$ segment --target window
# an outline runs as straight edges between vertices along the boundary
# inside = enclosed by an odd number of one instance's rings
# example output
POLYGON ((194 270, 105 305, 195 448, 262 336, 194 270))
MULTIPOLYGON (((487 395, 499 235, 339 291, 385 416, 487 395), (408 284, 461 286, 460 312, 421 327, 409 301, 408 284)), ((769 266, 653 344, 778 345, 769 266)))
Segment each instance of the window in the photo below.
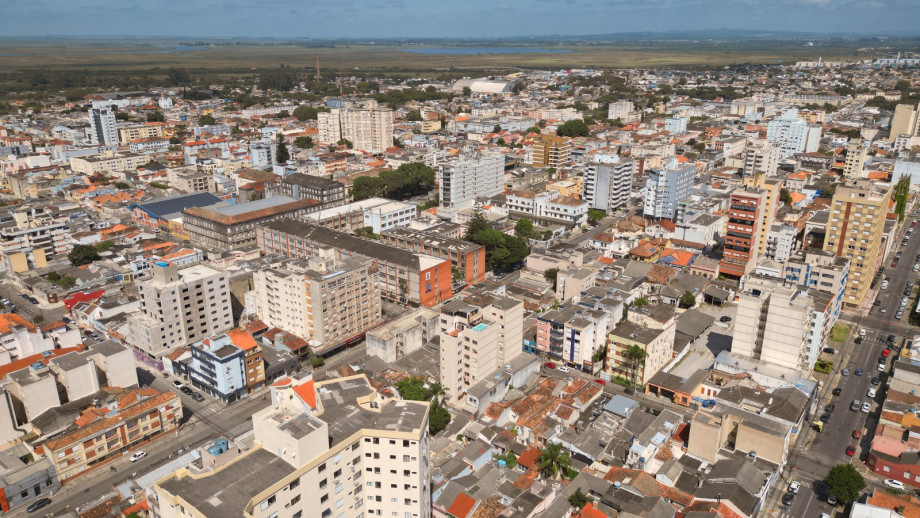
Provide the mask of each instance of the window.
POLYGON ((321 504, 326 502, 329 498, 328 494, 323 494, 321 498, 321 504))

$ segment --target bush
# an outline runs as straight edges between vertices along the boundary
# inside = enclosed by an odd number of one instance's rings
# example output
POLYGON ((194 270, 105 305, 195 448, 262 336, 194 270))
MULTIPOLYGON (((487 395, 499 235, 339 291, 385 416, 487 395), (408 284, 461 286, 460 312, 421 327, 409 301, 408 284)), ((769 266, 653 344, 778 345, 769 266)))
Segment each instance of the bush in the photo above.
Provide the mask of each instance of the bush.
POLYGON ((814 371, 825 374, 829 373, 834 363, 827 361, 823 360, 819 360, 814 367, 814 371))
POLYGON ((325 362, 324 363, 324 358, 320 357, 316 357, 311 360, 311 365, 313 368, 317 368, 323 366, 325 362))

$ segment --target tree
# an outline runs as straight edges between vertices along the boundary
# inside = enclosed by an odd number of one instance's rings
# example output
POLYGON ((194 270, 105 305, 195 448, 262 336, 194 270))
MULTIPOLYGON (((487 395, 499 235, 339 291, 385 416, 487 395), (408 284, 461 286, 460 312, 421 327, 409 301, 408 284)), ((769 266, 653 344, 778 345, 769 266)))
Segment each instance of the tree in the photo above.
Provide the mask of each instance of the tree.
POLYGON ((491 228, 487 220, 481 210, 477 207, 474 211, 473 217, 470 220, 467 225, 466 233, 464 239, 471 241, 473 236, 484 230, 488 230, 491 228))
POLYGON ((533 126, 529 128, 528 127, 527 132, 532 133, 541 134, 541 130, 540 128, 536 126, 533 126))
POLYGON ((535 233, 533 223, 530 219, 522 218, 516 222, 514 231, 516 236, 525 239, 529 238, 534 237, 535 233))
POLYGON ((499 125, 495 125, 492 132, 495 133, 499 133, 502 131, 502 127, 499 125))
POLYGON ((322 111, 327 111, 326 109, 320 108, 316 108, 309 106, 303 105, 295 108, 292 114, 296 118, 301 121, 312 120, 316 120, 318 117, 318 113, 322 111))
POLYGON ((165 118, 162 112, 157 110, 147 114, 146 117, 147 122, 165 122, 165 118))
POLYGON ((276 156, 276 163, 281 164, 286 164, 290 158, 290 155, 284 140, 280 132, 277 139, 276 156))
POLYGON ((600 209, 593 208, 588 210, 587 214, 589 223, 592 224, 596 224, 606 216, 606 212, 600 209))
POLYGON ((641 307, 649 304, 649 300, 643 297, 639 297, 634 301, 632 305, 635 307, 641 307))
POLYGON ((468 97, 472 95, 472 92, 470 87, 468 87, 464 86, 462 89, 462 93, 464 97, 468 97))
POLYGON ((420 110, 415 109, 407 112, 406 116, 406 120, 411 122, 418 121, 422 121, 422 117, 420 111, 420 110))
POLYGON ((129 183, 123 182, 114 182, 113 186, 121 190, 127 190, 132 188, 132 187, 129 183))
POLYGON ((59 281, 61 278, 60 274, 54 271, 52 271, 48 273, 47 277, 49 281, 53 283, 59 281))
POLYGON ((586 137, 590 135, 590 131, 586 122, 581 119, 573 119, 557 127, 556 133, 558 136, 571 137, 586 137))
POLYGON ((683 309, 690 309, 696 305, 696 297, 690 291, 686 291, 681 295, 679 302, 679 307, 683 309))
POLYGON ((582 492, 581 488, 578 488, 568 499, 571 505, 579 510, 592 501, 591 497, 587 495, 582 492))
POLYGON ((562 474, 571 468, 571 459, 568 453, 563 448, 561 444, 554 443, 550 443, 541 451, 537 458, 537 466, 541 474, 544 479, 557 479, 562 474))
POLYGON ((646 358, 647 354, 644 348, 636 344, 632 344, 624 350, 623 355, 629 361, 632 374, 632 381, 633 385, 636 385, 636 378, 638 371, 639 363, 643 361, 646 358))
POLYGON ((557 289, 556 288, 559 269, 557 268, 551 268, 544 271, 544 277, 547 281, 552 283, 553 290, 557 289))
POLYGON ((895 187, 895 212, 898 214, 899 222, 904 220, 910 185, 910 180, 908 176, 903 176, 898 181, 895 187))
POLYGON ((213 125, 217 122, 215 118, 210 114, 205 114, 199 117, 198 122, 199 126, 204 126, 213 125))
POLYGON ((436 401, 432 402, 429 414, 429 433, 433 436, 440 432, 448 426, 451 420, 451 415, 447 410, 440 406, 440 405, 436 397, 436 401))
POLYGON ((292 115, 286 110, 283 110, 278 113, 278 118, 285 119, 283 118, 288 118, 292 115))
POLYGON ((294 145, 302 149, 311 149, 314 145, 313 139, 308 136, 300 136, 295 138, 294 145))
POLYGON ((167 70, 167 75, 168 79, 173 86, 177 86, 189 83, 191 80, 189 72, 187 70, 181 69, 174 67, 172 67, 167 70))
POLYGON ((793 200, 790 193, 789 192, 786 188, 782 188, 780 192, 780 201, 787 205, 791 205, 793 202, 793 200))
POLYGON ((397 147, 398 148, 403 149, 406 147, 405 146, 399 138, 395 137, 393 137, 393 146, 397 147))
POLYGON ((860 493, 866 486, 864 478, 852 464, 847 463, 845 464, 840 464, 832 468, 824 480, 828 487, 828 491, 835 496, 844 505, 854 502, 859 497, 860 493))
POLYGON ((373 226, 367 226, 357 229, 355 232, 356 235, 367 238, 372 239, 379 239, 380 237, 379 235, 373 232, 373 226))
POLYGON ((338 141, 335 143, 339 146, 344 146, 348 149, 352 149, 353 148, 353 144, 350 140, 343 138, 338 141))
POLYGON ((377 177, 367 176, 362 176, 355 179, 352 188, 352 195, 355 201, 358 201, 372 197, 383 197, 396 200, 405 200, 417 196, 428 194, 435 185, 435 173, 433 169, 421 163, 408 163, 400 165, 395 171, 383 171, 377 177))
POLYGON ((72 250, 68 254, 68 258, 73 266, 82 266, 93 262, 101 258, 98 253, 95 247, 91 245, 78 244, 74 246, 72 250))

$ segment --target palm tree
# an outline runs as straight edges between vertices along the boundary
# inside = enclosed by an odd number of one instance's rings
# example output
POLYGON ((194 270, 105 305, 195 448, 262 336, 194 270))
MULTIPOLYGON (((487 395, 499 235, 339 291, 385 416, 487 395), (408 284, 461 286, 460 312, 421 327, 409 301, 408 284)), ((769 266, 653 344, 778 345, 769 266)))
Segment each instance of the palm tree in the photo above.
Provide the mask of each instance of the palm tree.
POLYGON ((566 473, 571 467, 571 460, 568 453, 563 449, 561 444, 549 443, 541 452, 537 458, 537 466, 544 479, 556 479, 562 474, 566 473))
POLYGON ((632 384, 636 386, 636 376, 638 369, 639 363, 645 359, 647 355, 646 351, 640 346, 636 344, 632 344, 624 350, 623 355, 630 363, 632 374, 632 384))

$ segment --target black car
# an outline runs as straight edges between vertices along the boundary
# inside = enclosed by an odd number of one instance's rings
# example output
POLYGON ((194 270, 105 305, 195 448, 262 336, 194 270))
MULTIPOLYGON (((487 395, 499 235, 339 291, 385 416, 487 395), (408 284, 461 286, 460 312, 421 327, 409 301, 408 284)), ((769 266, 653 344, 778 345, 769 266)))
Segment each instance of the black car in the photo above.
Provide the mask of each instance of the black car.
POLYGON ((782 500, 783 504, 788 506, 792 504, 794 500, 795 495, 796 494, 787 492, 783 495, 782 500))
POLYGON ((206 399, 204 397, 197 393, 195 393, 190 396, 196 401, 198 402, 202 402, 206 399))
POLYGON ((183 393, 187 395, 191 395, 193 392, 191 389, 186 386, 184 386, 179 390, 183 393))
POLYGON ((833 412, 835 408, 835 404, 833 403, 831 403, 825 406, 825 412, 829 413, 833 412))
POLYGON ((860 336, 861 337, 857 337, 854 342, 856 344, 861 344, 862 342, 862 337, 860 336))
POLYGON ((838 396, 841 394, 842 390, 840 387, 833 389, 832 393, 834 396, 838 396))
POLYGON ((831 414, 826 412, 827 413, 822 414, 819 419, 821 422, 826 423, 830 420, 831 416, 831 414))
POLYGON ((825 347, 822 351, 828 354, 836 354, 836 350, 834 348, 830 347, 825 347))
POLYGON ((882 303, 881 302, 880 300, 876 300, 875 302, 874 300, 873 306, 878 306, 882 303))
POLYGON ((886 340, 887 342, 891 342, 893 343, 895 339, 895 335, 891 334, 889 334, 886 340))
POLYGON ((871 383, 874 385, 878 385, 880 382, 880 378, 877 376, 876 376, 871 379, 871 383))
POLYGON ((728 322, 731 321, 731 317, 727 316, 721 316, 719 320, 724 323, 724 322, 728 322))
POLYGON ((31 513, 41 509, 47 506, 52 503, 52 500, 47 498, 43 498, 34 502, 27 507, 27 512, 31 513))

